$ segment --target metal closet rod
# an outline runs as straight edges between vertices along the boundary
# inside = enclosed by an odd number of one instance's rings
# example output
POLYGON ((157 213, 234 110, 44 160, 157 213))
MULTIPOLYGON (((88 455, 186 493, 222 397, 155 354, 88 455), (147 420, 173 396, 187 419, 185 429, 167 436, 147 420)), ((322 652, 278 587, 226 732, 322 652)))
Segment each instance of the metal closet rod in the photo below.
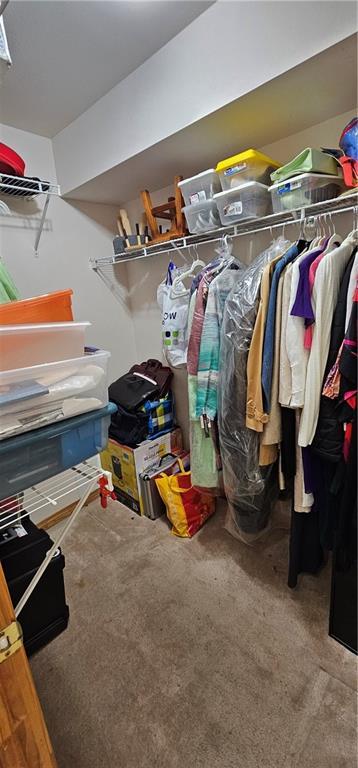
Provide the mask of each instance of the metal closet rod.
POLYGON ((167 247, 158 248, 154 245, 149 244, 138 254, 129 255, 123 258, 114 256, 109 260, 105 259, 101 260, 97 260, 91 265, 94 270, 100 270, 104 267, 133 261, 158 255, 162 255, 190 248, 221 242, 225 234, 231 238, 250 235, 279 228, 283 229, 287 226, 292 225, 301 226, 309 220, 316 220, 324 217, 357 211, 357 205, 343 206, 316 212, 312 209, 306 212, 304 208, 295 212, 299 214, 296 218, 290 218, 284 219, 278 222, 269 223, 253 228, 243 229, 238 231, 239 227, 244 226, 239 224, 224 228, 219 236, 215 238, 203 235, 202 238, 197 240, 195 235, 191 235, 185 236, 176 240, 168 241, 167 247))

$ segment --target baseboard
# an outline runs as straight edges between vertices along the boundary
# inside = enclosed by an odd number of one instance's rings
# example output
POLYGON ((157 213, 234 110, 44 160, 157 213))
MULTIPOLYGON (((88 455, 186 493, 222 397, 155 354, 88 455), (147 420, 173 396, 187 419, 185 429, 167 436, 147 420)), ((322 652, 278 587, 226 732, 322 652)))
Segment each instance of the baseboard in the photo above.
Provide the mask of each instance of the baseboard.
MULTIPOLYGON (((78 501, 76 501, 59 510, 43 520, 39 521, 38 522, 39 527, 46 530, 50 528, 65 519, 70 516, 74 509, 78 501)), ((89 496, 84 506, 86 506, 93 501, 99 497, 99 490, 95 489, 89 496)))

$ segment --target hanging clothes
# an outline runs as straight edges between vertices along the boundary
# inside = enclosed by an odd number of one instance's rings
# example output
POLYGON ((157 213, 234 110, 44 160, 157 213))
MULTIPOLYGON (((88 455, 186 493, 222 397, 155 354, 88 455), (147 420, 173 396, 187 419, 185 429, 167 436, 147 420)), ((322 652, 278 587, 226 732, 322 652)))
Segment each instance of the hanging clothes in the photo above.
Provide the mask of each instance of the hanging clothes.
POLYGON ((283 289, 286 270, 290 267, 289 263, 281 273, 279 280, 277 289, 275 319, 275 324, 273 354, 272 381, 271 386, 271 408, 268 420, 264 425, 263 431, 260 437, 260 453, 259 460, 260 466, 264 466, 276 460, 282 438, 282 430, 281 407, 279 401, 279 387, 280 369, 281 329, 283 289))
POLYGON ((357 380, 357 290, 352 303, 348 292, 357 252, 354 247, 341 279, 331 327, 329 349, 324 377, 323 392, 327 384, 327 378, 336 365, 339 371, 339 390, 333 398, 322 393, 320 400, 320 408, 316 432, 311 447, 302 449, 308 469, 307 479, 313 492, 314 503, 308 515, 292 514, 288 584, 291 588, 296 586, 298 574, 304 572, 316 573, 324 562, 323 549, 336 549, 336 558, 339 551, 340 563, 349 567, 355 556, 355 549, 352 545, 356 532, 356 508, 357 500, 356 477, 356 402, 357 380), (344 333, 349 300, 350 306, 350 324, 344 339, 344 333), (344 346, 346 338, 348 343, 344 346))
POLYGON ((282 293, 281 322, 280 351, 279 366, 279 388, 278 399, 281 406, 289 406, 292 395, 292 381, 291 368, 286 345, 286 331, 290 305, 290 299, 293 268, 293 262, 285 268, 282 293))
MULTIPOLYGON (((266 527, 270 514, 272 502, 277 492, 277 477, 273 465, 261 469, 258 464, 259 450, 259 434, 246 426, 246 413, 247 391, 246 366, 258 308, 258 297, 264 268, 278 255, 279 244, 275 242, 240 273, 239 278, 228 298, 225 305, 221 337, 221 370, 226 373, 219 380, 219 433, 222 458, 225 491, 228 499, 229 511, 238 535, 245 534, 257 535, 266 527)), ((287 248, 285 243, 281 255, 287 248)))
POLYGON ((275 266, 271 284, 265 331, 262 360, 262 386, 264 407, 266 412, 270 414, 271 406, 271 393, 275 330, 276 304, 278 286, 281 274, 284 269, 289 263, 294 261, 299 254, 309 245, 303 240, 292 246, 277 263, 275 266))
POLYGON ((315 309, 315 327, 312 344, 308 361, 305 389, 305 395, 299 434, 299 444, 304 447, 311 444, 315 434, 318 419, 320 399, 324 373, 328 355, 333 314, 336 306, 341 281, 346 266, 352 254, 355 244, 355 234, 351 233, 340 246, 326 255, 318 266, 312 297, 315 309))
POLYGON ((247 364, 247 389, 246 412, 246 426, 258 432, 263 432, 263 425, 268 421, 268 415, 264 410, 261 378, 262 370, 262 353, 264 340, 266 320, 269 302, 271 278, 276 264, 281 258, 284 251, 289 249, 290 243, 280 238, 276 243, 276 253, 268 264, 264 267, 260 285, 260 300, 249 350, 247 364))
POLYGON ((201 420, 196 415, 197 408, 198 370, 201 338, 210 283, 220 268, 211 269, 209 264, 209 268, 205 270, 197 289, 192 295, 190 302, 189 321, 189 338, 187 359, 188 379, 189 415, 190 425, 190 444, 192 484, 197 487, 216 490, 219 484, 217 456, 214 442, 210 433, 203 432, 201 420))
POLYGON ((231 264, 212 280, 209 289, 201 337, 198 365, 198 372, 197 376, 198 382, 196 406, 196 416, 199 417, 203 415, 212 421, 217 416, 217 396, 219 372, 220 350, 220 336, 225 303, 228 296, 238 278, 239 270, 243 269, 243 265, 234 259, 231 264))
MULTIPOLYGON (((316 431, 312 445, 315 453, 325 460, 332 462, 336 462, 340 460, 342 452, 343 432, 343 423, 337 419, 337 401, 322 394, 320 400, 319 414, 316 431)), ((355 254, 352 254, 345 271, 340 287, 337 303, 332 321, 330 343, 324 378, 324 385, 332 368, 336 362, 338 354, 344 340, 345 330, 346 311, 350 278, 352 272, 355 254)))

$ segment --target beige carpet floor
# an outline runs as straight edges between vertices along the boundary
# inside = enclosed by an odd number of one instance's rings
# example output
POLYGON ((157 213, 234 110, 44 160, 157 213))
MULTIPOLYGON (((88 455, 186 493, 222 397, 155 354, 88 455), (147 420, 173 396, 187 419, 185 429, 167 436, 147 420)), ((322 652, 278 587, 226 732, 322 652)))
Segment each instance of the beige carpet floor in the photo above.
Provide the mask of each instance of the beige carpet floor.
POLYGON ((70 613, 69 629, 32 659, 32 668, 60 768, 356 768, 356 658, 328 636, 329 568, 318 577, 302 577, 297 591, 287 589, 287 534, 277 531, 253 550, 233 539, 223 528, 224 510, 216 514, 192 541, 172 537, 164 520, 154 522, 139 518, 114 501, 105 512, 96 502, 84 510, 63 548, 66 559, 65 580, 70 613))

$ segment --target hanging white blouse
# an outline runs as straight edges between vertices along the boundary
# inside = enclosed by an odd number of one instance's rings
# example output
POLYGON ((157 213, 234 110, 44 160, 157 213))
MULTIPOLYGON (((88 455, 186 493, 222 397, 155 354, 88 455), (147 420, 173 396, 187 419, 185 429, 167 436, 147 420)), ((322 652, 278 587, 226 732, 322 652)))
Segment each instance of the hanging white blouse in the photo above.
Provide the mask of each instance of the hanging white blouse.
POLYGON ((281 320, 280 354, 279 365, 279 403, 283 406, 289 406, 292 394, 292 379, 290 362, 287 351, 286 342, 286 331, 290 305, 290 298, 293 264, 290 263, 285 270, 282 295, 281 320))
POLYGON ((328 356, 333 316, 337 301, 341 281, 347 264, 351 256, 356 238, 355 233, 351 233, 339 247, 326 254, 318 266, 312 293, 313 305, 315 309, 315 326, 307 369, 304 403, 303 407, 298 441, 300 446, 304 447, 311 444, 315 434, 318 418, 320 401, 324 372, 328 356))

